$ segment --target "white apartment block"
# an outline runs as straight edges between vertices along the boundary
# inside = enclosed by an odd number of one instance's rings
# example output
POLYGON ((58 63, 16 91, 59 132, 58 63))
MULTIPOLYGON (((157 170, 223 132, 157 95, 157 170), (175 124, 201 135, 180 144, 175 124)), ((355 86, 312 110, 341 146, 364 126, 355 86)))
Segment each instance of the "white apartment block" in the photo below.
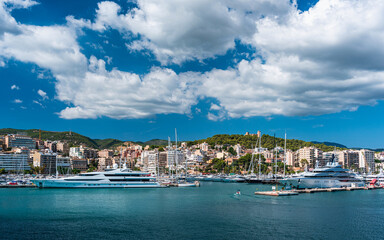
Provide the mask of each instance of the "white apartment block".
POLYGON ((286 153, 286 164, 290 166, 295 166, 295 153, 293 151, 289 150, 287 150, 286 153))
POLYGON ((302 159, 306 159, 311 167, 313 167, 316 165, 316 161, 319 161, 319 164, 322 164, 322 152, 321 150, 314 147, 306 147, 299 149, 297 152, 298 160, 301 168, 302 166, 303 168, 301 161, 302 159))
POLYGON ((177 150, 177 157, 176 154, 176 150, 168 150, 167 159, 167 167, 173 169, 175 168, 175 165, 183 165, 185 161, 185 154, 179 150, 177 150), (176 163, 175 161, 176 159, 176 163))
POLYGON ((359 152, 359 168, 363 168, 366 172, 374 172, 375 170, 374 153, 373 151, 365 149, 361 149, 359 152), (367 168, 368 166, 368 170, 367 168))
POLYGON ((207 152, 209 148, 209 147, 208 143, 205 142, 201 144, 200 145, 201 150, 207 152))
POLYGON ((81 151, 80 147, 71 147, 69 152, 69 156, 73 158, 77 158, 82 159, 83 157, 82 151, 81 151))

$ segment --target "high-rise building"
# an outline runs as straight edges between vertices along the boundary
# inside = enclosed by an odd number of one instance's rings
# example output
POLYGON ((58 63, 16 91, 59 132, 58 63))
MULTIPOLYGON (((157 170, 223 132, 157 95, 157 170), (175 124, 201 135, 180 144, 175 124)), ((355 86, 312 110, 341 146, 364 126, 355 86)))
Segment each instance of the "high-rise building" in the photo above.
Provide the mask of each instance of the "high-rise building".
POLYGON ((302 161, 303 159, 307 160, 309 168, 310 167, 315 167, 316 165, 316 163, 318 160, 320 165, 322 162, 322 152, 321 150, 314 147, 305 147, 303 148, 302 148, 297 151, 297 155, 300 166, 301 167, 303 167, 304 166, 302 161))
POLYGON ((101 158, 109 158, 113 157, 114 153, 114 151, 109 149, 103 149, 105 150, 98 151, 98 156, 101 158))
POLYGON ((57 155, 53 153, 49 152, 41 152, 37 151, 32 155, 33 157, 33 166, 38 167, 44 167, 44 169, 43 173, 46 174, 55 174, 56 172, 56 159, 57 155))
POLYGON ((4 168, 6 172, 12 171, 16 173, 19 172, 26 170, 30 170, 31 169, 29 165, 30 162, 28 154, 0 154, 0 169, 4 168))
POLYGON ((151 172, 149 173, 155 174, 157 173, 157 169, 158 163, 159 154, 157 150, 151 151, 146 151, 146 150, 141 153, 141 157, 143 166, 142 170, 146 172, 151 172))
POLYGON ((86 171, 88 168, 88 163, 86 159, 71 159, 71 167, 72 169, 76 169, 82 171, 86 171))
POLYGON ((31 138, 25 135, 24 135, 9 134, 4 137, 6 147, 8 148, 21 147, 25 147, 31 149, 35 149, 36 147, 36 142, 31 138))
POLYGON ((176 165, 180 165, 184 163, 185 159, 184 153, 178 150, 177 153, 177 157, 176 154, 176 150, 168 150, 167 155, 167 166, 172 169, 176 169, 175 168, 176 165), (176 163, 175 161, 176 159, 176 163))
POLYGON ((361 149, 359 152, 359 168, 361 168, 365 170, 367 172, 373 172, 375 171, 374 152, 374 151, 369 150, 365 149, 361 149))
POLYGON ((68 173, 70 168, 71 168, 71 162, 69 157, 56 156, 58 172, 60 174, 64 174, 68 173))
POLYGON ((159 169, 161 173, 164 173, 164 171, 167 165, 167 152, 160 152, 159 155, 159 169))
POLYGON ((79 159, 83 158, 83 155, 80 149, 80 147, 71 147, 69 151, 69 156, 73 158, 79 158, 79 159))
POLYGON ((345 168, 349 168, 358 169, 359 167, 359 152, 357 151, 345 150, 343 151, 339 151, 338 154, 339 163, 343 165, 345 168))
POLYGON ((286 152, 286 164, 290 166, 296 166, 295 157, 295 152, 292 151, 288 149, 286 152))
POLYGON ((58 152, 60 152, 64 154, 69 154, 69 146, 67 142, 62 142, 60 141, 56 143, 56 147, 58 152))
POLYGON ((159 159, 159 153, 156 151, 150 151, 148 155, 148 162, 146 171, 152 174, 157 174, 158 163, 159 159))

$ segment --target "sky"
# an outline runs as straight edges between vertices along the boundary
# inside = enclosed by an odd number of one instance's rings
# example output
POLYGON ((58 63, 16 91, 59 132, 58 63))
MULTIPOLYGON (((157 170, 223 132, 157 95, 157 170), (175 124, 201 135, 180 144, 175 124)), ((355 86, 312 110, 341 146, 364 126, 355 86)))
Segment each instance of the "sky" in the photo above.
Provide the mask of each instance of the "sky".
POLYGON ((260 132, 281 137, 287 132, 287 137, 309 141, 332 141, 351 147, 384 148, 384 101, 384 1, 380 0, 230 0, 192 1, 174 0, 98 1, 0 0, 0 128, 41 129, 53 131, 74 131, 92 138, 115 138, 123 140, 144 141, 156 138, 165 139, 173 137, 175 127, 181 140, 197 140, 219 134, 239 134, 260 132))

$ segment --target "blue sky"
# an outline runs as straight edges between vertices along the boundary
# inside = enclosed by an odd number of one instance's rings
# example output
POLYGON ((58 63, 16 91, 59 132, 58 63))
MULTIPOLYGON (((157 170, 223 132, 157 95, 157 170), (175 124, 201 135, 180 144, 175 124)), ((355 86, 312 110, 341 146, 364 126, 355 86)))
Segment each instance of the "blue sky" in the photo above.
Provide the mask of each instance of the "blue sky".
POLYGON ((74 131, 95 138, 116 138, 124 140, 143 141, 155 138, 165 139, 174 134, 174 128, 178 129, 180 139, 193 140, 224 133, 229 134, 261 131, 282 137, 286 130, 289 138, 320 141, 334 141, 353 147, 382 148, 384 131, 382 122, 384 89, 384 50, 381 37, 384 32, 382 17, 384 5, 381 1, 363 1, 329 0, 292 2, 279 0, 250 1, 155 1, 149 0, 127 1, 46 1, 2 0, 0 4, 0 46, 1 110, 0 127, 29 129, 34 128, 56 131, 74 131))

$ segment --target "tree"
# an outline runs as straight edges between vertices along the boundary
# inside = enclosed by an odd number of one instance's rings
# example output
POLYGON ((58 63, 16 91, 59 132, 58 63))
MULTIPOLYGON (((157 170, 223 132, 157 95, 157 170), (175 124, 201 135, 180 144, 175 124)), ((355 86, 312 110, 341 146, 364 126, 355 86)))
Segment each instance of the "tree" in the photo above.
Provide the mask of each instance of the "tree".
POLYGON ((73 170, 72 168, 72 173, 75 174, 79 174, 80 172, 80 170, 74 168, 73 170))
POLYGON ((228 152, 234 156, 238 155, 237 154, 237 152, 232 148, 234 147, 230 147, 228 150, 228 152))
POLYGON ((165 151, 164 150, 164 148, 163 147, 159 147, 158 151, 161 152, 165 151))
POLYGON ((32 172, 36 174, 42 174, 44 172, 45 166, 40 167, 38 166, 34 166, 34 165, 30 163, 29 165, 31 169, 32 172))
POLYGON ((5 168, 1 168, 0 170, 0 174, 5 174, 6 173, 5 168))
POLYGON ((302 159, 300 160, 301 166, 306 166, 310 163, 306 160, 308 159, 302 159))

